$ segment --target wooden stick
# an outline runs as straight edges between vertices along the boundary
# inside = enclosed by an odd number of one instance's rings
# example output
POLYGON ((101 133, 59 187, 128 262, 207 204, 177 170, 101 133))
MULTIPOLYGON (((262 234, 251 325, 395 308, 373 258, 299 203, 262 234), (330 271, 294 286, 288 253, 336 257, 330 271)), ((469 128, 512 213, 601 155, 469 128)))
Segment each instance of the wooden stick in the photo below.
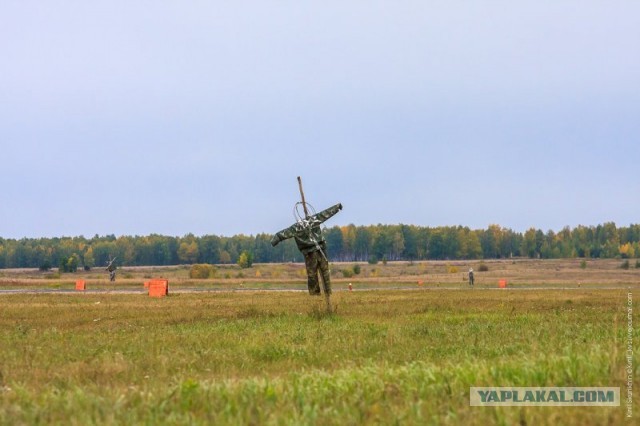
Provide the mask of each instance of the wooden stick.
POLYGON ((301 195, 302 203, 305 215, 305 218, 308 219, 309 217, 309 215, 305 198, 302 185, 301 177, 299 175, 297 178, 299 186, 299 190, 301 195))

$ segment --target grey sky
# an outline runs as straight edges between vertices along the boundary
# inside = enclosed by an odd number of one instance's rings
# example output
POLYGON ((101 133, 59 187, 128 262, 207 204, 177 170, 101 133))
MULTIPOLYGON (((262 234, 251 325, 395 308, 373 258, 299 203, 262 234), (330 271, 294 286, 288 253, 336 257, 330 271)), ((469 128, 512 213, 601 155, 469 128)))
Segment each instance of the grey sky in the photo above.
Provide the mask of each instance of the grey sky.
POLYGON ((544 230, 614 221, 620 225, 640 222, 638 164, 640 156, 640 3, 633 1, 450 1, 328 2, 102 1, 0 2, 0 118, 1 170, 0 236, 7 238, 106 234, 229 235, 274 232, 293 222, 292 208, 298 197, 296 175, 302 175, 308 199, 318 210, 340 201, 346 208, 326 225, 404 223, 427 226, 458 225, 481 228, 493 223, 521 231, 533 226, 544 230))

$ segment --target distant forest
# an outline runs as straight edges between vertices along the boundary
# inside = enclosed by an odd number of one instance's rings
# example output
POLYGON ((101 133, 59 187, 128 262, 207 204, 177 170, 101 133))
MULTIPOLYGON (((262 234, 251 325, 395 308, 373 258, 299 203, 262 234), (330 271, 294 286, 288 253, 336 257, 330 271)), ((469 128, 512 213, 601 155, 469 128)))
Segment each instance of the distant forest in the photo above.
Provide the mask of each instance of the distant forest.
MULTIPOLYGON (((486 229, 472 230, 463 226, 425 227, 409 225, 334 226, 324 231, 331 261, 391 261, 477 259, 489 259, 518 257, 541 258, 635 258, 640 256, 640 224, 620 228, 611 222, 595 226, 566 227, 559 232, 538 230, 533 228, 521 233, 492 224, 486 229)), ((91 238, 77 237, 7 239, 0 238, 0 268, 38 268, 43 269, 60 268, 65 271, 74 271, 79 268, 104 267, 111 257, 115 257, 117 266, 145 266, 205 263, 212 264, 238 263, 239 259, 260 263, 302 261, 302 256, 298 251, 293 240, 287 240, 275 247, 270 246, 271 234, 260 234, 253 236, 239 235, 227 237, 213 235, 173 237, 153 234, 148 236, 95 236, 91 238)))

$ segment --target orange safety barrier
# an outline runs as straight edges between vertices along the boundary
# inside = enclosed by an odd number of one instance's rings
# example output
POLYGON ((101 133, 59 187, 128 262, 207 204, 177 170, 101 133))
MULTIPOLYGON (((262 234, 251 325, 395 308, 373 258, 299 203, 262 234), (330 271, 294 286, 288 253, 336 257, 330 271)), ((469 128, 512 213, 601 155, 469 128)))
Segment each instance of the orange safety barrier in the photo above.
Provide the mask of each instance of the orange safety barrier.
POLYGON ((75 290, 82 291, 86 290, 86 284, 85 280, 77 280, 75 284, 75 290))
POLYGON ((163 297, 168 295, 168 279, 153 279, 148 282, 149 296, 152 297, 163 297))
POLYGON ((503 279, 501 279, 498 284, 499 286, 499 288, 506 288, 507 286, 507 280, 503 279))

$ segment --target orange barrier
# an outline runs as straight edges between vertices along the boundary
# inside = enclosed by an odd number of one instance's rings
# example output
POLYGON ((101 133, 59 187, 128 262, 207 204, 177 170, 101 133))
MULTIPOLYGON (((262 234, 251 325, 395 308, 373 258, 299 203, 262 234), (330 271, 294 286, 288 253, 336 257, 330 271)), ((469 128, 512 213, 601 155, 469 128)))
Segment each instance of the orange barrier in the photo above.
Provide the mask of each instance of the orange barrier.
POLYGON ((86 290, 86 284, 85 280, 77 280, 75 284, 75 290, 82 291, 86 290))
POLYGON ((506 288, 507 286, 507 280, 503 279, 501 279, 498 284, 499 286, 499 288, 506 288))
POLYGON ((148 282, 149 296, 152 297, 163 297, 168 295, 168 279, 153 279, 148 282))

